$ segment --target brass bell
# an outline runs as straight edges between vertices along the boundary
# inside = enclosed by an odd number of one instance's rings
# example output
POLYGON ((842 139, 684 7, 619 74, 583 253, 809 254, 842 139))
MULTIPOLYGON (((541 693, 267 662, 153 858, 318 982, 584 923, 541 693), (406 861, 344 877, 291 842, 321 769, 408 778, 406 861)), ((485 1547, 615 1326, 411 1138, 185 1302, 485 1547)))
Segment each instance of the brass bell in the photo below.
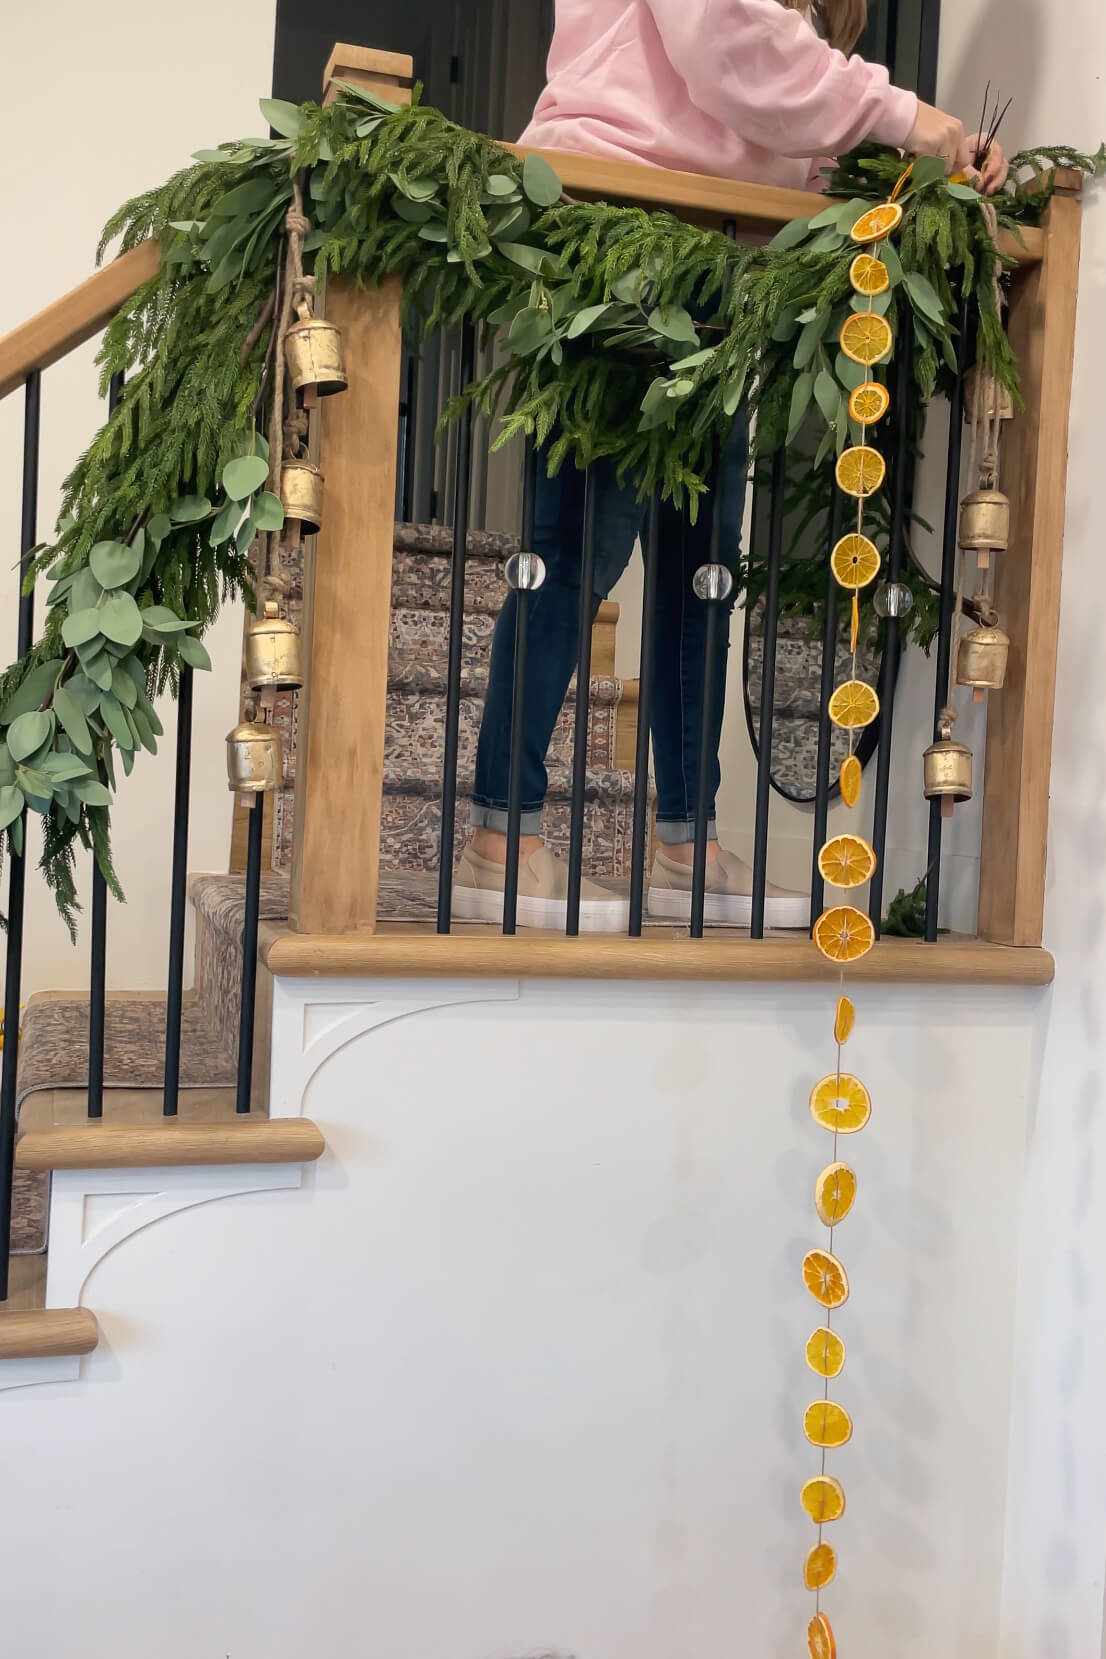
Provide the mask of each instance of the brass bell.
POLYGON ((983 418, 988 421, 1000 420, 1007 421, 1014 418, 1015 412, 1012 394, 1006 386, 994 376, 986 372, 977 364, 970 369, 965 377, 964 419, 970 423, 974 414, 978 383, 982 377, 983 418))
POLYGON ((986 567, 992 551, 1003 552, 1008 548, 1011 511, 1009 499, 1001 491, 992 488, 978 490, 967 495, 961 503, 959 542, 961 549, 978 553, 980 567, 986 567))
POLYGON ((272 726, 257 722, 247 722, 237 726, 227 737, 228 787, 232 793, 259 794, 274 791, 283 785, 282 739, 279 732, 272 726))
POLYGON ((313 386, 319 396, 334 394, 346 390, 348 383, 340 330, 334 324, 309 316, 293 324, 285 335, 285 355, 293 390, 297 392, 313 386))
POLYGON ((317 533, 322 525, 324 475, 308 461, 284 461, 281 472, 280 495, 286 521, 300 521, 306 534, 317 533))
POLYGON ((245 651, 246 679, 251 688, 257 691, 268 690, 285 691, 299 689, 304 684, 300 630, 292 623, 280 617, 277 604, 271 601, 266 603, 264 617, 251 625, 246 634, 245 651))
POLYGON ((952 738, 950 725, 946 720, 939 728, 941 737, 924 752, 924 794, 927 799, 940 798, 942 805, 942 816, 951 816, 953 807, 972 799, 973 758, 970 749, 952 738))
POLYGON ((985 692, 989 690, 1001 690, 1004 684, 1010 645, 1010 638, 1000 627, 980 625, 970 630, 960 640, 957 663, 957 683, 973 688, 974 701, 982 701, 985 692))

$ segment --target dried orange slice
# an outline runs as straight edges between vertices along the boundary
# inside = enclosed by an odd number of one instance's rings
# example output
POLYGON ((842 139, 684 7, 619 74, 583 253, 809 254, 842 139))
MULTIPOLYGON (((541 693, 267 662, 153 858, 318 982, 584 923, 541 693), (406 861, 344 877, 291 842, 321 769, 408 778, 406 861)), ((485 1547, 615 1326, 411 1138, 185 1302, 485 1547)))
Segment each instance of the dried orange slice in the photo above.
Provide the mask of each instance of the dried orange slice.
POLYGON ((894 343, 893 329, 887 318, 874 312, 853 312, 847 317, 840 331, 839 344, 845 356, 854 362, 864 366, 872 366, 888 356, 894 343))
POLYGON ((879 382, 867 381, 854 389, 849 398, 848 411, 852 420, 861 426, 868 426, 876 423, 886 415, 890 406, 890 395, 888 389, 879 382))
POLYGON ((850 268, 850 281, 855 291, 866 297, 874 297, 886 292, 890 285, 890 274, 886 265, 879 259, 868 253, 861 253, 856 256, 850 268))
POLYGON ((841 1306, 848 1299, 849 1289, 847 1275, 843 1266, 835 1256, 828 1252, 814 1249, 804 1258, 803 1275, 805 1285, 817 1302, 826 1308, 833 1309, 841 1306))
POLYGON ((847 807, 854 807, 859 799, 863 774, 860 760, 854 755, 850 755, 843 761, 840 774, 840 788, 842 799, 847 807))
POLYGON ((836 1659, 837 1652, 835 1640, 830 1622, 824 1613, 817 1613, 808 1627, 808 1646, 810 1659, 836 1659))
POLYGON ((858 645, 860 630, 860 611, 858 595, 855 590, 852 595, 850 629, 850 651, 855 655, 858 645))
POLYGON ((871 1117, 871 1100, 869 1092, 863 1083, 852 1074, 834 1072, 820 1080, 811 1092, 809 1103, 811 1115, 819 1126, 833 1133, 842 1134, 854 1134, 865 1127, 871 1117))
POLYGON ((819 1591, 827 1586, 835 1578, 837 1567, 837 1554, 832 1546, 823 1542, 812 1547, 807 1556, 804 1566, 804 1586, 811 1591, 819 1591))
POLYGON ((828 1524, 838 1519, 844 1514, 846 1506, 845 1492, 840 1482, 833 1476, 819 1475, 807 1481, 801 1490, 800 1499, 804 1511, 818 1525, 828 1524))
POLYGON ((858 244, 865 245, 882 240, 896 231, 903 220, 903 209, 899 203, 892 201, 874 207, 864 212, 855 223, 851 232, 852 240, 858 244))
POLYGON ((857 1188, 857 1178, 854 1171, 847 1164, 838 1162, 831 1165, 818 1176, 815 1189, 815 1206, 820 1219, 826 1227, 834 1228, 846 1218, 854 1204, 857 1188))
POLYGON ((833 837, 819 852, 818 862, 820 873, 831 885, 843 889, 849 889, 865 884, 875 872, 877 861, 875 851, 864 838, 849 834, 833 837))
POLYGON ((836 544, 831 555, 831 571, 838 584, 846 589, 855 590, 866 586, 878 575, 881 563, 880 555, 875 545, 868 537, 858 533, 844 535, 836 544))
POLYGON ((914 172, 914 162, 911 161, 899 178, 889 199, 892 203, 897 201, 904 191, 914 172))
POLYGON ((809 1406, 804 1416, 804 1433, 812 1444, 823 1449, 838 1449, 852 1439, 853 1427, 851 1416, 844 1408, 832 1401, 822 1400, 809 1406))
POLYGON ((868 726, 877 718, 880 708, 879 698, 875 690, 864 682, 857 680, 849 680, 838 687, 831 696, 828 707, 828 712, 833 723, 848 731, 868 726))
POLYGON ((828 1327, 818 1327, 806 1344, 806 1359, 808 1366, 816 1375, 828 1379, 836 1378, 844 1368, 846 1357, 845 1343, 839 1335, 828 1327))
POLYGON ((813 936, 815 945, 827 959, 836 963, 857 962, 871 950, 875 942, 874 926, 863 912, 852 906, 838 906, 824 912, 815 925, 813 936))
POLYGON ((851 1035, 855 1025, 855 1006, 847 996, 841 996, 838 1001, 835 1018, 834 1037, 838 1045, 846 1043, 851 1035))
POLYGON ((865 499, 876 493, 881 487, 886 477, 886 463, 880 452, 866 445, 845 449, 837 460, 835 475, 838 486, 844 493, 859 499, 865 499))

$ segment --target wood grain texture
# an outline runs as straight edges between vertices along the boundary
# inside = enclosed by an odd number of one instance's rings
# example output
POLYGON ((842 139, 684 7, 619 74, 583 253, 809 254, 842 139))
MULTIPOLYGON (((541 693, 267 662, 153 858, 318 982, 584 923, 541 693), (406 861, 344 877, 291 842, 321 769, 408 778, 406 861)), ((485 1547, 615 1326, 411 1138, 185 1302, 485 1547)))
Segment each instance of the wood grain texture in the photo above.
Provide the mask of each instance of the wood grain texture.
POLYGON ((125 301, 156 274, 160 260, 160 245, 148 240, 117 259, 0 340, 0 399, 22 385, 31 371, 46 369, 101 330, 125 301))
MULTIPOLYGON (((838 970, 826 962, 806 936, 774 936, 755 942, 740 934, 716 933, 700 942, 675 929, 650 929, 642 939, 595 937, 570 939, 554 934, 520 933, 512 939, 478 928, 444 937, 414 926, 382 928, 375 936, 326 938, 297 935, 271 922, 261 927, 261 956, 274 976, 415 977, 519 977, 636 981, 837 982, 838 970)), ((849 981, 915 984, 986 984, 1019 987, 1047 985, 1054 976, 1053 958, 1044 950, 1015 950, 964 938, 945 938, 936 944, 886 939, 849 971, 849 981)))
POLYGON ((33 1311, 8 1311, 0 1308, 0 1359, 33 1358, 87 1354, 95 1349, 99 1340, 99 1328, 93 1314, 84 1308, 68 1309, 41 1309, 33 1311))
POLYGON ((996 604, 1012 642, 1005 689, 989 698, 978 926, 983 939, 1014 946, 1039 945, 1042 939, 1056 669, 1065 520, 1070 398, 1073 373, 1081 232, 1081 204, 1074 195, 1057 194, 1045 212, 1047 247, 1043 262, 1017 279, 1012 290, 1009 333, 1019 366, 1025 409, 1010 425, 1002 442, 1002 484, 1012 501, 1010 549, 996 558, 996 604))
POLYGON ((409 97, 399 97, 400 90, 409 90, 413 81, 414 63, 409 55, 389 52, 356 45, 339 43, 335 45, 325 69, 323 79, 324 103, 331 103, 340 90, 329 86, 334 76, 354 83, 377 88, 394 102, 409 102, 409 97))
POLYGON ((165 1123, 161 1125, 115 1124, 105 1121, 26 1132, 17 1142, 16 1167, 39 1172, 60 1169, 78 1169, 286 1163, 315 1161, 325 1149, 325 1139, 316 1125, 306 1118, 268 1121, 233 1121, 219 1124, 165 1123))

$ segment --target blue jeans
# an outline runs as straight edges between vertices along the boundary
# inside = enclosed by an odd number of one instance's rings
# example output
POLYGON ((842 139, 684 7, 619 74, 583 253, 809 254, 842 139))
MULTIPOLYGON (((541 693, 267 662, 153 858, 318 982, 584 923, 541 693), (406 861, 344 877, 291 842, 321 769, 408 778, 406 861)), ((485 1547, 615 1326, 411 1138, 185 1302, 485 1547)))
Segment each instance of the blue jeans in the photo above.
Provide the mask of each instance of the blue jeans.
MULTIPOLYGON (((703 499, 696 524, 667 502, 661 508, 651 726, 657 794, 657 837, 672 845, 692 841, 697 803, 707 607, 692 591, 694 572, 710 561, 715 491, 703 499)), ((534 549, 546 563, 545 584, 530 595, 522 775, 522 834, 539 834, 548 778, 544 759, 577 661, 585 476, 569 462, 552 481, 539 463, 535 502, 534 549)), ((494 633, 486 700, 478 747, 471 823, 506 831, 517 593, 511 590, 503 606, 494 633)), ((593 617, 626 568, 643 527, 644 509, 632 486, 619 486, 612 463, 604 461, 593 467, 598 489, 595 532, 593 617)), ((738 415, 723 457, 721 560, 736 577, 745 498, 749 430, 744 415, 738 415)), ((719 625, 713 705, 709 714, 713 771, 709 791, 709 837, 716 838, 714 805, 720 781, 718 754, 723 719, 730 623, 734 600, 731 595, 719 625)))

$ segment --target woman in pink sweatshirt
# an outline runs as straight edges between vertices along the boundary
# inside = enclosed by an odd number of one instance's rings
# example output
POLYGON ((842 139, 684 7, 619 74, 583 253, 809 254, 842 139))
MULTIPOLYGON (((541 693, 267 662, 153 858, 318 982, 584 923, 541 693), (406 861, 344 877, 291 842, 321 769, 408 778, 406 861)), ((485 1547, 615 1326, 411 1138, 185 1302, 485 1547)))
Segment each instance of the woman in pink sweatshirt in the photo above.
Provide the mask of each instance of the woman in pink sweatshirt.
MULTIPOLYGON (((970 169, 977 145, 958 121, 891 84, 887 70, 848 55, 867 21, 862 0, 775 0, 556 0, 556 27, 548 64, 548 80, 522 144, 796 189, 818 188, 823 161, 869 138, 917 154, 942 156, 951 172, 970 169)), ((748 425, 739 415, 721 463, 718 483, 694 527, 668 505, 662 510, 652 714, 658 849, 649 887, 650 909, 667 917, 689 918, 705 641, 705 607, 692 590, 693 574, 711 556, 713 504, 722 501, 724 561, 736 572, 745 494, 748 425)), ((534 541, 548 574, 530 602, 518 919, 522 925, 557 927, 566 923, 567 868, 541 844, 541 815, 547 784, 545 754, 575 666, 585 477, 569 465, 552 481, 539 465, 534 541)), ((456 872, 453 912, 460 918, 499 922, 503 909, 515 598, 510 594, 497 622, 478 752, 472 815, 474 834, 456 872)), ((642 525, 642 508, 632 487, 620 487, 609 462, 591 469, 596 495, 594 607, 610 592, 628 563, 642 525)), ((717 842, 712 809, 708 832, 707 919, 739 926, 750 921, 751 871, 717 842)), ((621 931, 629 919, 626 900, 585 879, 580 922, 584 930, 621 931)), ((768 927, 807 927, 808 898, 769 887, 764 915, 768 927)), ((717 757, 724 708, 728 625, 718 631, 717 693, 710 714, 715 759, 711 800, 721 780, 717 757)), ((1005 184, 1006 163, 996 146, 985 163, 978 187, 993 194, 1005 184)))

